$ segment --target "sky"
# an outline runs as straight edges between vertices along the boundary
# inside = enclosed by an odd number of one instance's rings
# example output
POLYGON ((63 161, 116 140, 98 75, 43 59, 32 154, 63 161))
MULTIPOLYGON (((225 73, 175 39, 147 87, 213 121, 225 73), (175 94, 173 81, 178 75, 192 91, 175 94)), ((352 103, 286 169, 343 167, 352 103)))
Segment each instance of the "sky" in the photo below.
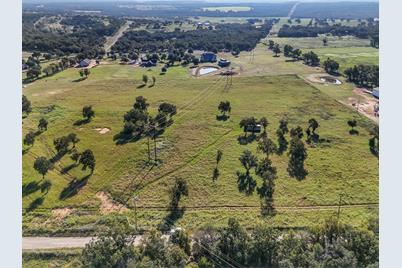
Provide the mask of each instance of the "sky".
MULTIPOLYGON (((198 2, 221 3, 261 3, 265 2, 270 3, 293 2, 297 1, 302 2, 378 2, 378 0, 182 0, 186 2, 198 2)), ((93 2, 119 2, 117 1, 126 2, 156 2, 154 1, 162 2, 160 1, 168 2, 172 0, 113 0, 57 0, 22 0, 23 3, 40 3, 63 2, 86 2, 84 3, 93 2)), ((174 0, 174 2, 182 1, 180 0, 174 0)))

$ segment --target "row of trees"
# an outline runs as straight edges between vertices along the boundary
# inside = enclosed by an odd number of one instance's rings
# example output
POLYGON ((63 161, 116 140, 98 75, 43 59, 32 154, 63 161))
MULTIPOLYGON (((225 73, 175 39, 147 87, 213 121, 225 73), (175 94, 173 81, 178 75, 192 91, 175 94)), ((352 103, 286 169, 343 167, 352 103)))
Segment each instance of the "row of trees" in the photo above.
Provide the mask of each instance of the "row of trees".
POLYGON ((22 31, 22 47, 24 51, 31 51, 51 53, 62 56, 78 53, 87 58, 94 58, 105 53, 103 45, 106 40, 104 36, 109 36, 118 30, 124 21, 116 17, 107 17, 109 23, 106 25, 103 18, 87 15, 66 15, 59 23, 67 28, 73 27, 74 31, 61 30, 55 31, 44 29, 35 26, 35 21, 27 18, 31 15, 24 12, 22 19, 23 23, 22 31))
POLYGON ((366 87, 371 88, 378 87, 379 85, 379 66, 377 65, 355 65, 354 67, 348 68, 344 71, 344 73, 349 81, 354 83, 361 87, 366 87))
POLYGON ((347 267, 377 267, 379 255, 377 224, 372 224, 369 229, 359 229, 340 223, 335 217, 324 220, 324 223, 300 232, 292 231, 281 231, 265 224, 256 226, 251 232, 247 232, 236 219, 230 218, 227 225, 221 228, 205 227, 198 231, 191 237, 183 230, 177 230, 167 239, 162 238, 162 234, 154 230, 144 234, 140 246, 133 243, 136 237, 127 223, 121 223, 101 234, 84 248, 81 258, 82 266, 87 267, 196 267, 202 268, 225 267, 347 267))
MULTIPOLYGON (((294 48, 290 45, 286 44, 283 48, 283 52, 285 57, 289 57, 296 61, 302 59, 305 63, 306 65, 313 66, 319 66, 320 59, 319 58, 317 54, 312 51, 302 54, 302 52, 300 49, 294 48)), ((279 55, 282 51, 279 44, 274 42, 273 40, 268 40, 268 49, 272 50, 275 55, 273 56, 278 57, 279 55)))
POLYGON ((379 30, 379 26, 376 22, 376 24, 369 24, 365 25, 361 24, 357 26, 345 26, 337 24, 331 25, 312 26, 292 25, 294 26, 284 25, 282 26, 278 33, 278 37, 317 37, 322 34, 330 34, 334 36, 340 36, 351 35, 355 36, 359 38, 369 38, 372 36, 378 35, 379 30))

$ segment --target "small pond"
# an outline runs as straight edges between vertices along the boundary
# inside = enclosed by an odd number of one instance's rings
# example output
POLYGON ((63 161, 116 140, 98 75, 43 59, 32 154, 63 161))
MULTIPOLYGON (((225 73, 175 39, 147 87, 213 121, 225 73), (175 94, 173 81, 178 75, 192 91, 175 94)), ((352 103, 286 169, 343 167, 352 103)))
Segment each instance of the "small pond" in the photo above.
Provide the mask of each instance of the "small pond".
POLYGON ((199 76, 200 75, 204 75, 215 71, 219 69, 220 68, 214 67, 200 67, 198 71, 199 76))
POLYGON ((333 77, 329 76, 323 76, 325 77, 320 77, 320 80, 323 82, 329 83, 337 85, 339 85, 343 83, 339 80, 333 77))

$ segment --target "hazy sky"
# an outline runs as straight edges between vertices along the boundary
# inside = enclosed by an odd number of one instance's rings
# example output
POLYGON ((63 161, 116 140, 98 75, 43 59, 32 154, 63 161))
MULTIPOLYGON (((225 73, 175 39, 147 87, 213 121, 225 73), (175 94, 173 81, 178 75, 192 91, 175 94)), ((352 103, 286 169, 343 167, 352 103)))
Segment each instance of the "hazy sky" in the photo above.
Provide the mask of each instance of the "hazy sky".
MULTIPOLYGON (((280 2, 293 2, 297 1, 302 2, 378 2, 378 0, 173 0, 175 2, 181 1, 188 2, 192 1, 196 2, 200 2, 223 3, 247 3, 247 2, 251 3, 256 2, 260 3, 265 2, 269 3, 280 2)), ((39 3, 62 2, 117 2, 119 1, 124 2, 153 2, 158 1, 158 2, 162 1, 166 2, 173 1, 171 0, 22 0, 23 3, 39 3)))

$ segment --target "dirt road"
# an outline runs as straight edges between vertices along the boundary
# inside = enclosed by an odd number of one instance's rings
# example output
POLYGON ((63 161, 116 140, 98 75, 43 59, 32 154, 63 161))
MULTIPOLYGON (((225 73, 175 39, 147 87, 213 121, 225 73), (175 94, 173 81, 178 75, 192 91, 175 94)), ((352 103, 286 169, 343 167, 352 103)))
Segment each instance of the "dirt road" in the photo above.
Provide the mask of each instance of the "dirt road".
MULTIPOLYGON (((28 250, 49 249, 73 248, 82 248, 96 237, 22 237, 22 250, 28 250)), ((139 246, 143 237, 140 235, 135 237, 134 242, 134 246, 139 246)), ((162 239, 168 240, 170 236, 168 235, 162 235, 162 239)))
POLYGON ((90 242, 93 237, 23 237, 22 240, 22 250, 45 249, 70 248, 83 248, 86 244, 90 242))
POLYGON ((133 21, 126 21, 126 23, 122 26, 120 28, 113 36, 110 36, 106 38, 106 41, 104 45, 104 48, 106 52, 109 52, 111 48, 124 33, 129 27, 132 22, 133 21))

